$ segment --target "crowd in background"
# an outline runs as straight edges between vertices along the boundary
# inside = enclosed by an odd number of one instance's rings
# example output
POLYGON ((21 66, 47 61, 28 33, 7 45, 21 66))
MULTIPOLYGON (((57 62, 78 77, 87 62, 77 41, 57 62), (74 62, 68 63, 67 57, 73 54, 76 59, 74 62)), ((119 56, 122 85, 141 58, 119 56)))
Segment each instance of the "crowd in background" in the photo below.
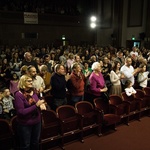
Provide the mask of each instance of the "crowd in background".
POLYGON ((144 48, 133 47, 132 49, 126 48, 115 48, 110 45, 105 47, 91 46, 92 45, 84 46, 62 46, 55 48, 51 48, 48 46, 39 48, 31 46, 21 47, 17 45, 13 47, 5 46, 0 46, 0 88, 1 92, 0 95, 1 117, 8 119, 15 115, 15 108, 13 104, 15 92, 19 90, 18 85, 21 75, 28 74, 33 80, 33 85, 39 97, 48 96, 53 95, 53 104, 52 108, 55 110, 58 106, 65 104, 73 105, 79 101, 84 100, 85 93, 91 93, 93 96, 93 98, 100 96, 104 98, 104 94, 102 93, 107 93, 107 97, 111 94, 115 94, 120 95, 122 91, 126 88, 125 85, 127 80, 131 80, 131 86, 142 89, 144 87, 149 85, 150 57, 150 51, 143 47, 144 48), (71 96, 68 102, 67 96, 68 92, 71 96), (125 70, 129 68, 130 70, 125 70), (129 73, 131 71, 131 76, 129 73))

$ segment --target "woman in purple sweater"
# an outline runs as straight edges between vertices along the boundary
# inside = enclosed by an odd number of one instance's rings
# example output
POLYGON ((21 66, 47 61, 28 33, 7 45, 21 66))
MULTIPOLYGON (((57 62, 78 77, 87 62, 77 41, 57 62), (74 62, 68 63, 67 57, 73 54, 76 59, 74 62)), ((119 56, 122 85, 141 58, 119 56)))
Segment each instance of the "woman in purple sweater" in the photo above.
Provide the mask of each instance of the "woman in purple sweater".
POLYGON ((37 95, 34 91, 32 84, 32 78, 27 75, 23 75, 20 79, 18 85, 20 90, 15 93, 15 102, 14 100, 15 107, 17 114, 18 125, 17 130, 18 128, 18 134, 20 141, 20 150, 38 150, 39 148, 39 142, 41 127, 41 115, 40 110, 44 110, 45 108, 45 104, 44 100, 39 100, 38 96, 37 95))
POLYGON ((108 89, 107 88, 105 85, 105 81, 101 72, 101 66, 99 62, 94 62, 92 65, 92 69, 93 71, 90 76, 89 79, 90 85, 89 89, 93 99, 98 97, 102 96, 102 93, 107 92, 108 89))

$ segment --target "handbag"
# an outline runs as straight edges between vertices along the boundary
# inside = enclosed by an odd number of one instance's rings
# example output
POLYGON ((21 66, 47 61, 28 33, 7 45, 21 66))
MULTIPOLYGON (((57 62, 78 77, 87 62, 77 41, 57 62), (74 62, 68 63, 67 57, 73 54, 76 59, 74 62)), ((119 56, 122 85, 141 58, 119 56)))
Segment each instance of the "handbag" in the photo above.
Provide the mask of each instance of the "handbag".
POLYGON ((108 92, 102 92, 101 95, 102 99, 107 102, 109 102, 109 96, 108 92))

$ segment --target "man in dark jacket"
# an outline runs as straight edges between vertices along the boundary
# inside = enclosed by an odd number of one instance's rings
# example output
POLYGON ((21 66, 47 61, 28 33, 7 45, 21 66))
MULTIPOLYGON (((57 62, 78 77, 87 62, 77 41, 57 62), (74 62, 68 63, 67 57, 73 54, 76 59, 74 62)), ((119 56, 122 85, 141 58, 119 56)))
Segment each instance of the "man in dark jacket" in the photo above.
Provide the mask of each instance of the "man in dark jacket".
POLYGON ((68 74, 66 75, 65 69, 63 65, 59 64, 58 63, 55 67, 55 71, 51 78, 51 84, 52 90, 51 88, 51 93, 53 97, 53 100, 54 110, 59 106, 67 104, 66 93, 66 88, 68 79, 69 81, 70 75, 68 74))

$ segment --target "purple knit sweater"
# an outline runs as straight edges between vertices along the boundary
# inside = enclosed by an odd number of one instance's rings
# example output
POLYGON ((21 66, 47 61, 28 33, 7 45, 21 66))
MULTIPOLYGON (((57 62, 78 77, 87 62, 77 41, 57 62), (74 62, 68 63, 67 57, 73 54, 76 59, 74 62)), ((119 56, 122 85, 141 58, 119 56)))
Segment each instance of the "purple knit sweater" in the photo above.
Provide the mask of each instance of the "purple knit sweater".
POLYGON ((105 84, 105 81, 103 77, 102 72, 101 74, 100 72, 98 77, 93 71, 89 78, 90 86, 90 91, 93 95, 98 96, 100 96, 101 95, 100 90, 100 89, 104 88, 105 84))
MULTIPOLYGON (((14 100, 15 108, 16 110, 19 123, 23 124, 24 125, 33 125, 39 123, 41 120, 41 116, 40 111, 36 106, 35 104, 31 105, 30 106, 27 100, 23 94, 19 91, 17 93, 16 91, 15 98, 15 102, 14 100)), ((39 100, 38 96, 34 93, 32 96, 33 99, 37 102, 39 100)))

